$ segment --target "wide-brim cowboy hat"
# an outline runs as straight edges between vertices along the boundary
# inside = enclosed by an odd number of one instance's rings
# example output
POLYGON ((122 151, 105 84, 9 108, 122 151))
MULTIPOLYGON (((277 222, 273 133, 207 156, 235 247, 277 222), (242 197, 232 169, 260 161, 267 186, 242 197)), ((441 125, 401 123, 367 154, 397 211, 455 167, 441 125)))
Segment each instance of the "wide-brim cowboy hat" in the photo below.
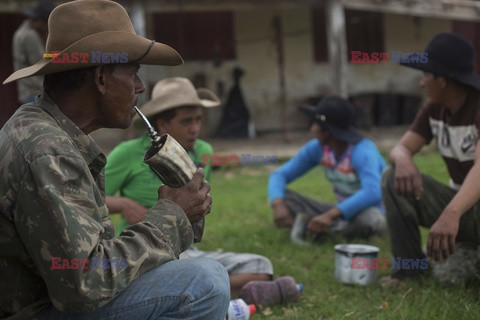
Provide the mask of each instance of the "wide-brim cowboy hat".
POLYGON ((101 61, 93 60, 92 52, 97 52, 109 54, 126 54, 127 62, 132 63, 160 65, 178 65, 183 63, 181 56, 170 46, 147 39, 135 33, 132 23, 125 9, 119 4, 113 1, 105 0, 77 0, 57 6, 50 15, 48 22, 49 31, 44 58, 32 66, 21 69, 10 75, 3 83, 8 83, 20 79, 36 75, 43 75, 94 66, 108 63, 108 61, 101 61), (82 63, 81 59, 74 63, 68 62, 52 62, 53 52, 60 52, 60 57, 74 53, 90 53, 88 61, 82 63))
POLYGON ((407 66, 419 70, 450 78, 458 82, 475 88, 480 90, 480 76, 474 73, 474 68, 475 51, 471 43, 459 35, 451 33, 439 33, 432 39, 425 50, 425 53, 428 54, 428 61, 423 63, 411 55, 406 60, 410 62, 401 62, 401 65, 407 66), (412 62, 412 60, 417 61, 419 62, 412 62))
POLYGON ((301 106, 300 110, 302 111, 320 126, 325 129, 335 138, 342 141, 355 144, 364 138, 353 126, 355 116, 353 107, 349 101, 338 96, 326 96, 316 105, 307 105, 301 106))
MULTIPOLYGON (((141 109, 142 113, 148 118, 150 118, 165 111, 181 107, 189 106, 194 107, 196 106, 205 108, 216 107, 220 105, 220 99, 211 91, 205 88, 200 88, 196 89, 188 79, 181 77, 175 77, 158 81, 155 85, 152 91, 152 96, 151 100, 145 103, 141 109)), ((139 120, 140 119, 137 114, 134 120, 139 120)))

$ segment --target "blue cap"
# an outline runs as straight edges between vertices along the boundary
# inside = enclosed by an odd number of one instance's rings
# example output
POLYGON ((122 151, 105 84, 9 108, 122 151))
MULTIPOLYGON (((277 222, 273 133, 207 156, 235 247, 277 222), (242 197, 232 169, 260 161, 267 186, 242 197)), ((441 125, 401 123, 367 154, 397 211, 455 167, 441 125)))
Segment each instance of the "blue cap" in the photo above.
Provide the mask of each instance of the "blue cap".
POLYGON ((299 284, 298 282, 297 287, 299 292, 302 292, 304 287, 303 288, 303 284, 299 284))

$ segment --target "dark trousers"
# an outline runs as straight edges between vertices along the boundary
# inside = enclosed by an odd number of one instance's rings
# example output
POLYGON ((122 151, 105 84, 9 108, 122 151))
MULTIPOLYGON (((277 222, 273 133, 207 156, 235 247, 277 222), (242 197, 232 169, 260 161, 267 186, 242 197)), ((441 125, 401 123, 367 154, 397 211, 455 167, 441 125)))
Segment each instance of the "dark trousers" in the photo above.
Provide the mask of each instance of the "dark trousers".
MULTIPOLYGON (((394 189, 394 168, 390 167, 384 171, 382 178, 382 194, 387 216, 387 221, 393 257, 400 257, 403 259, 421 259, 426 257, 421 248, 421 239, 419 226, 430 228, 436 221, 450 201, 455 195, 457 191, 444 184, 441 183, 429 176, 422 174, 423 190, 423 194, 419 200, 410 200, 397 194, 394 189)), ((458 242, 472 242, 480 245, 480 205, 478 201, 473 207, 463 214, 460 220, 459 231, 456 240, 458 242)), ((393 277, 400 278, 416 276, 420 274, 421 270, 415 269, 400 269, 394 271, 393 277)))
MULTIPOLYGON (((370 207, 360 212, 354 217, 348 221, 338 218, 334 223, 330 229, 331 231, 342 235, 349 239, 358 238, 367 238, 376 234, 383 234, 386 230, 386 219, 384 214, 376 207, 370 207)), ((310 198, 289 190, 287 190, 284 199, 285 204, 289 209, 291 214, 295 217, 297 213, 304 213, 310 217, 322 214, 334 207, 334 204, 323 202, 310 198)))

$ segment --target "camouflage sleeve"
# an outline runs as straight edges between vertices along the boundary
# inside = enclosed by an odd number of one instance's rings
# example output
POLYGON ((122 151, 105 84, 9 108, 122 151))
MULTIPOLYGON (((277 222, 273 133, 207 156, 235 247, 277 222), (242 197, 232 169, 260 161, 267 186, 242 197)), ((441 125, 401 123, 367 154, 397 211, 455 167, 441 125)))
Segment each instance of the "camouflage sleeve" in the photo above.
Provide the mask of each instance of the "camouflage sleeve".
POLYGON ((95 183, 86 164, 82 158, 73 156, 43 156, 34 160, 25 174, 15 215, 18 231, 40 275, 46 284, 51 301, 57 309, 72 312, 86 312, 94 310, 106 304, 140 275, 161 264, 177 258, 180 253, 191 245, 193 236, 190 223, 181 208, 174 203, 166 200, 158 202, 147 214, 147 218, 142 222, 131 226, 118 238, 113 238, 113 228, 100 190, 95 183))

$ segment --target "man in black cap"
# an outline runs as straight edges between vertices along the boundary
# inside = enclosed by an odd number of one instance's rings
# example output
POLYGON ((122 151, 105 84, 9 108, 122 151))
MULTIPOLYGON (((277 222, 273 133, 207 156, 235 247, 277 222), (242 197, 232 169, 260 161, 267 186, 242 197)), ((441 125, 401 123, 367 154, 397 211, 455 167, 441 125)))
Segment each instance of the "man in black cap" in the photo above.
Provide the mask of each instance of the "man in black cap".
POLYGON ((277 227, 292 227, 291 240, 296 243, 305 244, 302 239, 306 230, 314 234, 321 234, 328 230, 341 234, 348 238, 360 237, 367 238, 374 234, 383 233, 386 229, 386 222, 381 201, 380 179, 382 171, 385 167, 385 163, 374 143, 370 140, 365 138, 352 127, 354 117, 352 105, 348 101, 337 96, 328 96, 321 100, 317 106, 304 106, 302 110, 313 119, 312 130, 316 137, 309 142, 300 150, 298 154, 277 170, 270 177, 268 189, 269 197, 273 210, 274 220, 277 227), (332 184, 337 201, 336 205, 315 200, 285 189, 286 185, 318 165, 322 165, 326 177, 332 184))
MULTIPOLYGON (((480 149, 478 145, 478 131, 480 127, 480 76, 474 74, 474 49, 468 41, 458 35, 449 33, 440 33, 431 40, 425 51, 428 55, 428 63, 401 63, 405 65, 423 71, 420 84, 427 94, 428 100, 418 113, 412 125, 389 154, 392 167, 386 170, 382 179, 382 192, 386 211, 393 256, 402 259, 426 259, 421 249, 421 240, 418 225, 430 228, 428 238, 426 255, 437 261, 454 253, 455 241, 480 243, 480 189, 477 184, 480 179, 480 149), (413 156, 434 138, 435 142, 446 164, 450 177, 450 186, 445 185, 428 176, 421 174, 412 160, 413 156)), ((398 269, 384 282, 398 282, 402 278, 420 276, 422 269, 398 269)))
MULTIPOLYGON (((14 69, 17 70, 30 66, 42 59, 45 52, 45 43, 48 32, 48 17, 55 6, 40 0, 35 7, 24 10, 23 14, 29 18, 25 20, 14 33, 12 46, 13 56, 13 61, 14 69)), ((26 79, 22 79, 17 82, 18 96, 19 103, 22 104, 34 101, 35 96, 41 92, 43 87, 43 76, 35 76, 26 79)))

